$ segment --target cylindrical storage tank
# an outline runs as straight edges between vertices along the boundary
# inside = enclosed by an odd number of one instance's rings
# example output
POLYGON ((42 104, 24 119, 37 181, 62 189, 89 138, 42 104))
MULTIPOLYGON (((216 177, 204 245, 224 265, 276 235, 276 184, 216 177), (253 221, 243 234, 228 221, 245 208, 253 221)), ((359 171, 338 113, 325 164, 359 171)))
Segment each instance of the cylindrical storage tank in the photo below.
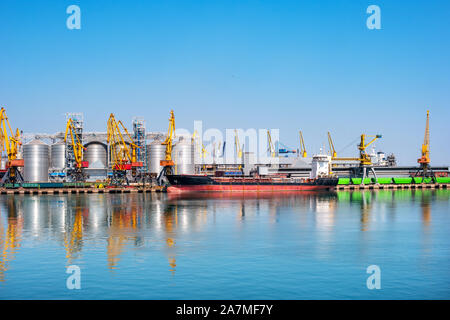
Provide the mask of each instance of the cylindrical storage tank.
POLYGON ((148 172, 150 173, 154 173, 158 174, 162 171, 162 166, 160 165, 160 161, 165 159, 165 152, 166 146, 161 144, 163 142, 159 141, 155 141, 148 145, 147 144, 146 152, 146 156, 148 172))
POLYGON ((95 141, 93 142, 87 143, 85 146, 86 150, 84 152, 83 156, 83 160, 89 162, 89 168, 90 166, 95 164, 95 167, 99 168, 100 167, 106 168, 108 163, 107 150, 107 146, 104 144, 100 142, 95 141))
POLYGON ((64 143, 60 142, 54 144, 50 146, 50 168, 53 169, 63 170, 65 168, 66 162, 66 147, 64 143))
POLYGON ((24 178, 25 182, 48 182, 49 178, 49 170, 50 162, 49 155, 50 151, 48 145, 39 140, 34 140, 29 143, 23 146, 24 170, 24 178))
POLYGON ((175 145, 172 151, 172 158, 175 164, 175 168, 174 173, 177 174, 195 174, 194 153, 194 148, 193 144, 189 141, 182 140, 175 145))

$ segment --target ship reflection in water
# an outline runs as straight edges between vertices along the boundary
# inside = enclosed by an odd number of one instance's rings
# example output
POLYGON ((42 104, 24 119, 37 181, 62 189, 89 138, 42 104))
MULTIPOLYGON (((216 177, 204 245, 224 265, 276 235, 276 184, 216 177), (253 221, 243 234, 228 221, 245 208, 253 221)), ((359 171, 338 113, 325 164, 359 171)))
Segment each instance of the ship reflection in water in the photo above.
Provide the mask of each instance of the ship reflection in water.
POLYGON ((105 194, 46 196, 10 195, 0 196, 0 298, 87 298, 180 299, 317 298, 406 298, 409 292, 411 298, 449 298, 450 275, 446 267, 450 261, 448 228, 450 220, 448 213, 450 192, 446 190, 400 190, 396 191, 281 193, 277 194, 225 193, 189 195, 157 194, 105 194), (365 288, 365 267, 375 263, 386 269, 384 291, 377 296, 365 288), (65 267, 78 264, 84 273, 83 296, 76 296, 64 287, 65 267), (408 292, 408 284, 417 290, 408 292), (37 284, 35 279, 48 279, 37 284))

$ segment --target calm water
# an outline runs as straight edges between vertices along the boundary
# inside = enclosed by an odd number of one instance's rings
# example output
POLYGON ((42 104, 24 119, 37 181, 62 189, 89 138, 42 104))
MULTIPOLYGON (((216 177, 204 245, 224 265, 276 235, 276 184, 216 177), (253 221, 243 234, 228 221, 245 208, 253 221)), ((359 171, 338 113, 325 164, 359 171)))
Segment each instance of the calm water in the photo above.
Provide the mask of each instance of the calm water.
POLYGON ((210 198, 173 198, 165 194, 9 196, 0 196, 0 299, 322 299, 450 299, 450 191, 444 190, 349 192, 261 196, 257 197, 225 196, 210 198), (66 267, 74 264, 81 268, 81 290, 68 290, 66 286, 66 267), (381 290, 368 290, 366 267, 377 264, 381 269, 381 290))

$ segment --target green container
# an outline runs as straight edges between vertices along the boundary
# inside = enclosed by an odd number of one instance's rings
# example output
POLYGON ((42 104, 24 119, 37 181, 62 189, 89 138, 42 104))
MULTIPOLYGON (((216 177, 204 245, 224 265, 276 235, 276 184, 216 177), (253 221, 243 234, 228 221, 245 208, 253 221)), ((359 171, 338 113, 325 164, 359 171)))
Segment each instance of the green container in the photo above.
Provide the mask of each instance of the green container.
POLYGON ((350 183, 350 178, 339 178, 338 183, 338 185, 349 185, 350 183))
POLYGON ((411 184, 413 180, 411 177, 394 177, 393 180, 395 184, 411 184))
POLYGON ((413 180, 413 182, 417 184, 418 183, 422 183, 422 179, 424 178, 421 177, 414 177, 413 180))
POLYGON ((433 183, 433 181, 434 183, 433 178, 429 177, 424 179, 425 180, 424 183, 433 183))
POLYGON ((365 178, 364 180, 364 184, 372 184, 372 179, 370 178, 365 178))
POLYGON ((351 178, 352 184, 357 185, 361 184, 362 180, 362 178, 351 178))
POLYGON ((450 183, 450 177, 437 177, 436 180, 437 183, 450 183))
POLYGON ((392 182, 392 178, 382 177, 383 178, 378 178, 377 180, 379 184, 391 184, 392 182))

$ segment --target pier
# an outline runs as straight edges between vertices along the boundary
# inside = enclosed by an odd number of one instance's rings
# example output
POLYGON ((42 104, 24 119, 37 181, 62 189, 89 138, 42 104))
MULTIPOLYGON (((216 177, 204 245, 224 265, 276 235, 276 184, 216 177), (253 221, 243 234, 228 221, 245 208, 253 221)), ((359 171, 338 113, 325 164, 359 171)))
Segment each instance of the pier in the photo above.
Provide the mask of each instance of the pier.
POLYGON ((119 194, 142 193, 151 193, 153 192, 158 193, 165 192, 165 188, 158 186, 150 186, 152 187, 128 188, 123 187, 113 188, 39 188, 27 189, 23 188, 13 189, 0 188, 0 194, 3 195, 9 194, 20 195, 42 195, 77 194, 119 194))
POLYGON ((350 190, 388 190, 411 189, 448 189, 450 185, 446 183, 444 184, 378 184, 366 185, 362 184, 360 185, 337 185, 334 189, 338 191, 343 190, 347 191, 350 190))

